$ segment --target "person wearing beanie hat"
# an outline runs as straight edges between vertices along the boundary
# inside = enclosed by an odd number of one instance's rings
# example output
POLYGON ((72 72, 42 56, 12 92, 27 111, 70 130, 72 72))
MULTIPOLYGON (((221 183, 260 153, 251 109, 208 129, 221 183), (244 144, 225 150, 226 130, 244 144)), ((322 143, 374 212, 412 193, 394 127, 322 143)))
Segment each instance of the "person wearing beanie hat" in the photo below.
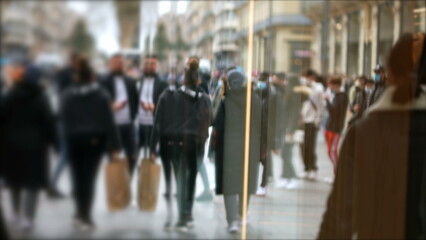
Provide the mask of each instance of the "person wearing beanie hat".
MULTIPOLYGON (((223 194, 225 203, 226 217, 228 224, 228 231, 235 234, 239 229, 239 223, 245 219, 240 219, 242 214, 241 212, 243 181, 244 151, 244 134, 246 101, 246 79, 239 71, 231 70, 227 74, 227 79, 230 88, 226 95, 222 100, 217 111, 213 124, 213 141, 215 144, 216 194, 223 194)), ((260 116, 260 100, 256 94, 252 94, 251 111, 250 142, 248 197, 256 192, 259 161, 260 157, 260 125, 261 121, 260 116)))

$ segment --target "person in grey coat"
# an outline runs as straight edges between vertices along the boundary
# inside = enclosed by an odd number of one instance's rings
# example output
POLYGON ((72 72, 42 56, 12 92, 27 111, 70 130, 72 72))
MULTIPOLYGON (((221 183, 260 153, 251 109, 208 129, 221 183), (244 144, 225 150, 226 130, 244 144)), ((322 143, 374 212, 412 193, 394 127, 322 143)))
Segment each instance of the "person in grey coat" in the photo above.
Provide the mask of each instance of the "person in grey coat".
MULTIPOLYGON (((220 104, 219 108, 213 123, 213 127, 215 132, 216 152, 215 157, 217 186, 216 187, 216 193, 224 195, 226 214, 229 232, 237 232, 239 227, 239 213, 240 215, 243 189, 244 148, 245 130, 245 120, 246 98, 245 78, 243 74, 236 70, 231 70, 227 74, 230 89, 220 104)), ((261 110, 260 101, 256 94, 252 94, 251 111, 250 149, 249 160, 249 173, 248 194, 254 194, 257 187, 258 170, 260 154, 261 114, 261 110)))

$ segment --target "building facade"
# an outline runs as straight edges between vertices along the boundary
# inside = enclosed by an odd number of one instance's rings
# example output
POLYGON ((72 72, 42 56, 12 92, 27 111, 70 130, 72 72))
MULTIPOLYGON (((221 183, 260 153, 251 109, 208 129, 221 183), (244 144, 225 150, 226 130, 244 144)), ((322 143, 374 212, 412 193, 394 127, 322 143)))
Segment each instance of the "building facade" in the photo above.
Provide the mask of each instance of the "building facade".
MULTIPOLYGON (((254 25, 253 54, 253 69, 258 72, 262 71, 275 72, 300 72, 304 69, 310 66, 310 60, 311 56, 310 47, 312 41, 311 26, 311 20, 303 14, 303 9, 304 5, 303 1, 255 1, 254 25)), ((238 47, 237 56, 237 60, 238 64, 243 65, 247 62, 247 42, 249 7, 248 1, 242 1, 236 3, 235 10, 238 21, 238 29, 233 39, 238 47)))
POLYGON ((52 2, 48 1, 2 1, 1 10, 1 50, 3 56, 10 56, 14 55, 31 56, 35 57, 41 53, 61 53, 65 54, 66 50, 65 45, 66 39, 71 33, 75 25, 79 18, 77 14, 68 9, 65 2, 59 1, 52 2), (62 19, 68 19, 65 21, 62 19))
POLYGON ((314 39, 311 48, 313 54, 312 63, 314 69, 324 69, 322 74, 343 74, 350 76, 363 74, 372 75, 372 70, 376 64, 386 65, 387 55, 400 34, 407 32, 426 31, 426 1, 420 0, 406 1, 402 0, 380 1, 331 1, 328 3, 320 2, 310 6, 307 10, 306 13, 314 23, 313 38, 314 39), (325 30, 328 33, 325 39, 323 35, 325 30))
POLYGON ((232 65, 235 65, 235 61, 236 53, 238 48, 236 44, 233 40, 233 38, 236 33, 238 26, 238 20, 236 15, 234 9, 236 3, 233 1, 215 1, 214 11, 215 21, 213 32, 214 32, 213 41, 214 64, 217 69, 224 69, 232 65))

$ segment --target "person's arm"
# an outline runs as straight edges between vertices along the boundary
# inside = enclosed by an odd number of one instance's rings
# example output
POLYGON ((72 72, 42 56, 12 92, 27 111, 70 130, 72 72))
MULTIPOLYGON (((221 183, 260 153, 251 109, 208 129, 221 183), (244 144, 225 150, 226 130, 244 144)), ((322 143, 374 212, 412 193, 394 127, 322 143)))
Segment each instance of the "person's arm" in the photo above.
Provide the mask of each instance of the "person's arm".
POLYGON ((356 169, 354 169, 354 165, 356 149, 354 149, 356 145, 355 135, 356 127, 351 127, 343 141, 341 150, 339 156, 339 163, 337 167, 337 172, 331 193, 328 198, 326 211, 325 211, 319 232, 318 239, 351 239, 352 233, 356 230, 353 229, 352 216, 354 203, 353 200, 354 184, 356 184, 356 169))
POLYGON ((49 143, 53 145, 54 148, 57 152, 59 149, 59 139, 57 134, 55 121, 56 119, 52 109, 51 104, 47 96, 43 93, 43 95, 41 101, 42 106, 41 107, 41 112, 43 121, 43 125, 42 128, 44 129, 44 133, 49 143))
POLYGON ((101 97, 103 97, 101 103, 103 104, 99 106, 102 110, 104 117, 105 124, 106 128, 107 140, 108 144, 107 146, 110 153, 117 152, 121 151, 121 142, 118 134, 118 130, 114 120, 112 109, 111 110, 110 103, 111 101, 108 95, 106 93, 101 97))
POLYGON ((159 141, 160 137, 160 130, 162 126, 163 119, 165 116, 166 107, 167 107, 165 103, 164 103, 166 99, 166 93, 165 93, 159 98, 155 113, 154 120, 153 130, 151 135, 150 148, 151 157, 155 156, 156 151, 156 147, 159 141))

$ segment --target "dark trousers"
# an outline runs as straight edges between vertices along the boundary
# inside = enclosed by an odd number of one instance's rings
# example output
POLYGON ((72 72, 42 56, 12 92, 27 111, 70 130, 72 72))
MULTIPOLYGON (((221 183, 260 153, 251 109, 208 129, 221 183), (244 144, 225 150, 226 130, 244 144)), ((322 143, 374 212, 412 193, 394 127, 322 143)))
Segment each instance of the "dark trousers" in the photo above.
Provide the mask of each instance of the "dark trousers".
POLYGON ((20 214, 22 209, 23 210, 24 216, 31 220, 33 220, 35 216, 38 200, 38 194, 39 190, 38 189, 15 187, 17 186, 10 186, 12 205, 14 213, 15 214, 20 214), (22 201, 21 203, 23 193, 24 195, 24 204, 22 205, 22 201), (24 210, 22 207, 23 206, 24 210))
POLYGON ((294 144, 292 143, 284 143, 281 149, 281 156, 283 160, 281 178, 292 179, 292 178, 296 178, 296 174, 293 163, 293 150, 294 144))
POLYGON ((144 148, 149 148, 150 146, 153 127, 152 125, 139 125, 139 138, 138 143, 139 149, 143 147, 144 148))
POLYGON ((304 126, 304 142, 301 146, 301 150, 304 163, 305 167, 305 171, 316 171, 318 170, 317 163, 316 146, 318 129, 314 123, 305 123, 304 126))
POLYGON ((174 141, 170 139, 164 138, 163 137, 160 141, 160 155, 163 167, 164 175, 165 179, 166 189, 165 196, 168 202, 171 200, 172 188, 171 178, 172 170, 172 161, 174 154, 175 149, 174 148, 174 141))
POLYGON ((271 176, 272 170, 272 154, 271 156, 272 149, 269 149, 269 147, 266 153, 266 157, 261 158, 261 163, 263 167, 261 185, 259 186, 263 187, 266 187, 268 182, 268 178, 271 176))
POLYGON ((0 204, 0 239, 8 240, 9 238, 6 226, 4 221, 3 210, 2 212, 2 207, 0 204))
POLYGON ((86 221, 91 221, 91 212, 95 191, 95 183, 102 155, 105 150, 105 145, 106 139, 104 136, 96 134, 84 134, 86 135, 75 136, 68 139, 69 147, 69 157, 71 170, 71 174, 73 186, 73 195, 76 208, 76 217, 86 221))
POLYGON ((164 150, 171 161, 174 171, 177 183, 177 193, 179 217, 179 221, 185 221, 192 217, 192 211, 196 184, 196 180, 198 165, 197 167, 198 158, 203 157, 204 153, 204 143, 196 138, 189 137, 185 138, 181 138, 169 141, 164 150))
POLYGON ((133 124, 128 124, 126 125, 119 125, 118 128, 123 148, 125 152, 127 160, 128 160, 128 164, 130 175, 131 177, 132 175, 137 162, 136 140, 135 132, 135 128, 133 124))

